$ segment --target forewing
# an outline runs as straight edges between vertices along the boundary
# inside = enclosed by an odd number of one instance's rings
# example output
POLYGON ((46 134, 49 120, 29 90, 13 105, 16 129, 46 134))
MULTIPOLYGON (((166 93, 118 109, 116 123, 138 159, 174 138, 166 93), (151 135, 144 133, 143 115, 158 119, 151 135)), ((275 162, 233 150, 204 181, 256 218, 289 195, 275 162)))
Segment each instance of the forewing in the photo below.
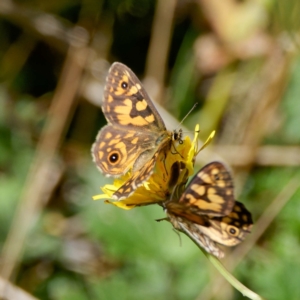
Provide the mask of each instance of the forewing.
POLYGON ((196 174, 179 200, 179 202, 189 208, 191 212, 201 215, 220 216, 228 215, 231 211, 235 202, 234 197, 233 182, 229 172, 221 162, 213 162, 206 165, 196 174))
POLYGON ((133 130, 144 130, 159 132, 166 130, 165 124, 156 109, 150 98, 137 77, 128 67, 120 63, 116 62, 111 67, 107 76, 102 109, 108 122, 116 126, 121 126, 129 128, 133 130))

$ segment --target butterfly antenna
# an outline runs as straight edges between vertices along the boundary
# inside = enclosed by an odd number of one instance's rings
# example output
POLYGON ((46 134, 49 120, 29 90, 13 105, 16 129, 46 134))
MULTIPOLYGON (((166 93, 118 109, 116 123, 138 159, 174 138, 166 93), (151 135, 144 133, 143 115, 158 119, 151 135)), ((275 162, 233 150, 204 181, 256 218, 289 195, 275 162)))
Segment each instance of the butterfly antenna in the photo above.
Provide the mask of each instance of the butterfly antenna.
POLYGON ((196 107, 198 104, 198 102, 196 102, 193 106, 181 121, 175 130, 179 130, 178 129, 182 124, 184 121, 196 107))

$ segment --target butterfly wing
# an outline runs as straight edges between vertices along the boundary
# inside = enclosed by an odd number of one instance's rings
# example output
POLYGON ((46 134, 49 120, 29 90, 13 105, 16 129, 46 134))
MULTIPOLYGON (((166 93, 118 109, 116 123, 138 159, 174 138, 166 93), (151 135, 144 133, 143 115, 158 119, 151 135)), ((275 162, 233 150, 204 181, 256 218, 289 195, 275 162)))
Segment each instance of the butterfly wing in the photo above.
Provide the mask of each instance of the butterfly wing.
POLYGON ((190 237, 196 244, 207 252, 219 258, 225 257, 224 256, 224 254, 222 250, 217 246, 215 242, 206 235, 199 229, 201 229, 198 225, 198 224, 191 222, 191 221, 172 214, 168 211, 167 213, 169 221, 171 222, 174 228, 190 237))
POLYGON ((101 129, 92 148, 92 156, 94 161, 102 173, 111 176, 119 176, 124 174, 131 168, 138 170, 143 162, 151 159, 155 152, 155 140, 151 134, 147 132, 138 132, 131 130, 118 129, 111 125, 108 125, 101 129), (143 160, 141 164, 140 160, 143 160))
POLYGON ((251 215, 243 204, 234 200, 232 179, 228 171, 223 164, 216 162, 212 162, 201 169, 188 186, 178 201, 173 199, 164 203, 164 206, 169 220, 175 228, 189 236, 193 241, 208 252, 218 257, 223 257, 224 253, 219 249, 216 243, 228 246, 234 246, 241 242, 250 231, 253 223, 251 215))
MULTIPOLYGON (((135 189, 135 181, 139 185, 142 178, 147 178, 152 174, 145 176, 144 166, 151 160, 151 163, 155 164, 152 159, 155 153, 170 144, 172 139, 172 133, 167 131, 161 118, 141 83, 132 71, 126 66, 120 63, 114 63, 111 67, 107 76, 102 109, 109 124, 100 131, 92 148, 92 153, 93 159, 99 168, 105 175, 118 177, 124 174, 131 168, 133 173, 140 172, 131 181, 133 185, 131 190, 135 189)), ((151 171, 155 165, 151 166, 151 171)))
POLYGON ((250 233, 253 223, 251 215, 249 211, 245 207, 242 203, 236 201, 232 211, 229 215, 221 217, 217 217, 209 218, 210 226, 200 226, 201 232, 210 237, 214 241, 220 244, 228 246, 234 246, 238 244, 244 240, 246 236, 250 233))
POLYGON ((143 87, 142 84, 133 72, 126 66, 116 61, 111 67, 107 76, 102 109, 107 121, 115 126, 131 129, 135 131, 147 131, 156 132, 167 131, 163 121, 147 93, 143 87))
POLYGON ((166 209, 169 221, 173 224, 174 228, 186 234, 198 245, 211 254, 219 258, 224 256, 224 254, 218 247, 216 243, 227 246, 234 246, 242 242, 251 231, 252 225, 253 224, 250 212, 245 207, 242 203, 236 201, 233 210, 228 216, 216 217, 201 216, 192 213, 181 204, 174 205, 172 202, 166 205, 166 209))
POLYGON ((200 215, 219 216, 229 215, 235 203, 232 177, 229 172, 223 164, 219 162, 212 162, 203 167, 194 177, 179 200, 179 203, 183 204, 190 212, 200 215))
POLYGON ((159 153, 159 151, 157 151, 150 160, 147 161, 141 169, 133 174, 113 195, 115 199, 121 200, 127 198, 145 181, 152 175, 155 164, 156 161, 159 153))

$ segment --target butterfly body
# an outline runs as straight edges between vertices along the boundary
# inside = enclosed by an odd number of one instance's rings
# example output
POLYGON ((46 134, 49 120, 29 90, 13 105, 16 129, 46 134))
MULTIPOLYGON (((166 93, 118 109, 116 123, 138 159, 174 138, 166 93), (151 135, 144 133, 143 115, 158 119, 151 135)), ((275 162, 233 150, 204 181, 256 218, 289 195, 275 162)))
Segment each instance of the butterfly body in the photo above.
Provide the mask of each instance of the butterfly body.
POLYGON ((134 190, 150 177, 153 171, 159 153, 170 149, 174 135, 172 132, 167 130, 163 121, 147 93, 139 80, 133 72, 126 66, 120 63, 114 63, 111 67, 107 76, 102 109, 108 124, 100 131, 92 148, 92 156, 98 168, 107 176, 120 177, 132 169, 131 176, 128 180, 118 191, 114 193, 114 198, 119 200, 130 196, 134 190))
POLYGON ((230 173, 222 163, 218 162, 212 162, 204 167, 197 173, 179 199, 180 200, 172 199, 163 204, 169 220, 176 229, 188 235, 196 243, 210 253, 218 257, 223 257, 224 253, 219 249, 216 243, 228 246, 234 246, 241 242, 250 231, 252 226, 252 220, 251 215, 242 203, 234 200, 233 185, 232 179, 230 173))

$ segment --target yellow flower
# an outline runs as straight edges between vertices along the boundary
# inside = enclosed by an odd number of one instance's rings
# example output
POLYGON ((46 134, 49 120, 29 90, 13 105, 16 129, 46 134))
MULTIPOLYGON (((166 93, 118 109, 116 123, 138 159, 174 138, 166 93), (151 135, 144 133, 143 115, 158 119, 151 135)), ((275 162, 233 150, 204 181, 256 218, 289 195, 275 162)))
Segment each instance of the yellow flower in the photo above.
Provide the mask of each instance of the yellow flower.
POLYGON ((214 130, 210 135, 202 147, 198 150, 198 141, 199 125, 197 124, 195 128, 195 135, 192 142, 188 136, 182 141, 174 143, 170 150, 166 154, 163 152, 159 154, 154 171, 148 180, 135 190, 135 192, 126 199, 117 201, 112 199, 113 194, 116 191, 130 178, 130 172, 118 179, 115 179, 113 184, 107 185, 101 188, 101 189, 104 194, 97 195, 93 197, 94 200, 105 199, 111 199, 104 201, 124 209, 130 209, 136 206, 147 205, 161 202, 166 200, 172 192, 175 185, 187 180, 189 176, 193 175, 194 169, 194 159, 196 155, 210 143, 214 135, 214 130))

